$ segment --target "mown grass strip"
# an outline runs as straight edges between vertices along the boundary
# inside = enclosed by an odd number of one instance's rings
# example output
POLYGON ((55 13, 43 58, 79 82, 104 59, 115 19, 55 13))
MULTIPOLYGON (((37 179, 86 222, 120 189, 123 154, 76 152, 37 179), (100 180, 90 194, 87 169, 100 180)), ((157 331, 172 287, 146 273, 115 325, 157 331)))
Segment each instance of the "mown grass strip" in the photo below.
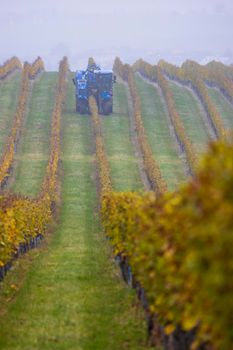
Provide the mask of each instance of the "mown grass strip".
POLYGON ((232 259, 232 245, 233 241, 232 230, 233 197, 228 196, 232 189, 233 171, 233 144, 221 140, 210 146, 208 152, 202 160, 202 165, 193 179, 174 192, 167 193, 159 198, 148 194, 142 196, 128 192, 107 194, 102 207, 103 223, 107 234, 110 238, 116 254, 123 255, 127 262, 131 267, 136 279, 143 287, 150 306, 149 310, 152 314, 151 335, 157 345, 159 341, 163 349, 199 349, 207 347, 218 349, 230 349, 232 344, 232 314, 233 310, 232 299, 233 287, 229 279, 233 272, 232 259), (164 346, 164 338, 161 334, 165 331, 167 335, 169 347, 164 346), (158 323, 164 327, 158 333, 158 323), (155 317, 153 322, 153 313, 155 317))
POLYGON ((226 138, 226 131, 222 122, 221 116, 219 114, 208 93, 208 90, 202 78, 206 77, 206 73, 201 72, 200 65, 193 61, 188 60, 184 63, 183 63, 181 68, 177 67, 162 60, 160 60, 158 64, 159 66, 164 72, 167 75, 173 80, 178 80, 182 84, 186 84, 190 85, 195 92, 201 104, 205 110, 208 118, 206 121, 206 126, 212 139, 219 138, 226 138))
POLYGON ((193 175, 195 171, 197 163, 196 155, 194 151, 193 146, 189 138, 186 133, 185 128, 175 105, 174 97, 170 88, 168 82, 165 77, 162 70, 159 66, 154 66, 140 59, 134 64, 133 69, 141 74, 152 82, 158 83, 160 89, 161 89, 166 105, 175 135, 180 148, 181 152, 185 154, 187 162, 186 162, 188 174, 193 175))
POLYGON ((133 190, 143 190, 136 158, 134 153, 130 135, 131 131, 129 121, 129 108, 127 100, 127 93, 125 85, 121 83, 115 84, 113 93, 114 97, 114 101, 113 112, 110 116, 102 117, 103 134, 106 152, 107 154, 110 167, 112 181, 114 190, 118 191, 133 190))
POLYGON ((160 169, 154 157, 153 156, 151 148, 147 139, 146 133, 143 125, 141 113, 141 103, 140 98, 137 91, 133 67, 127 64, 123 64, 119 58, 117 57, 114 62, 113 68, 116 74, 117 74, 126 82, 127 82, 130 94, 130 99, 132 103, 133 109, 133 115, 134 119, 133 122, 135 130, 137 135, 136 136, 140 150, 140 152, 142 155, 147 176, 150 184, 150 188, 157 192, 157 194, 161 194, 167 191, 167 185, 165 180, 161 175, 160 169))
MULTIPOLYGON (((40 191, 35 199, 24 196, 7 193, 1 196, 1 211, 0 213, 2 222, 0 236, 1 236, 0 255, 0 279, 3 279, 11 264, 13 257, 18 257, 29 249, 38 244, 38 238, 43 236, 47 232, 56 212, 58 202, 60 198, 58 177, 60 161, 61 125, 61 120, 62 110, 65 99, 66 81, 68 69, 67 57, 64 57, 59 64, 59 75, 51 121, 51 131, 49 139, 50 149, 48 162, 40 191)), ((26 97, 23 93, 23 101, 20 104, 20 111, 15 122, 11 136, 10 150, 16 146, 18 141, 17 135, 17 131, 21 130, 23 121, 22 118, 26 111, 26 97)), ((28 70, 25 71, 26 77, 24 82, 26 86, 23 92, 29 92, 28 70)), ((38 69, 33 67, 35 74, 41 66, 41 62, 37 60, 36 63, 38 69)), ((11 158, 13 162, 14 152, 11 158)), ((7 151, 3 157, 7 156, 7 151)), ((26 68, 30 68, 28 64, 26 68)))
POLYGON ((221 116, 225 126, 225 128, 233 128, 233 107, 230 103, 222 94, 218 89, 208 87, 208 92, 213 101, 216 106, 218 111, 221 116))
POLYGON ((24 126, 24 133, 20 143, 19 151, 16 156, 17 165, 15 171, 15 181, 13 185, 13 190, 22 194, 34 197, 39 192, 47 163, 49 154, 49 138, 51 126, 51 117, 54 104, 55 90, 57 79, 57 73, 53 72, 44 72, 42 76, 34 83, 33 90, 29 105, 29 111, 26 122, 24 126))
POLYGON ((125 349, 145 349, 146 326, 136 306, 134 292, 125 286, 111 256, 108 243, 100 232, 97 205, 97 198, 95 182, 95 171, 92 144, 92 134, 89 116, 80 116, 74 113, 75 104, 73 85, 70 78, 63 122, 63 167, 64 173, 62 197, 62 204, 59 227, 48 249, 37 256, 28 272, 22 287, 8 307, 7 313, 0 320, 0 348, 7 350, 32 350, 50 349, 63 350, 98 350, 109 349, 114 350, 125 349))
POLYGON ((196 154, 199 155, 203 153, 206 149, 207 144, 210 139, 209 135, 204 123, 202 114, 206 112, 201 107, 198 102, 194 97, 190 90, 169 80, 169 85, 172 90, 176 106, 185 127, 186 132, 192 143, 194 147, 196 154))
POLYGON ((138 92, 141 99, 141 103, 143 124, 146 131, 149 143, 155 158, 158 162, 162 175, 166 181, 169 189, 173 189, 177 187, 177 185, 186 179, 184 166, 182 162, 181 156, 178 155, 178 145, 177 147, 171 135, 171 131, 168 123, 169 117, 157 88, 146 81, 138 75, 135 75, 138 92))
POLYGON ((28 104, 30 89, 31 84, 30 79, 34 79, 44 68, 43 61, 38 58, 31 65, 25 61, 23 69, 20 84, 20 88, 16 111, 15 110, 12 126, 7 139, 4 146, 0 160, 0 184, 1 188, 4 188, 8 182, 9 178, 11 174, 15 158, 15 156, 18 144, 20 138, 28 104))
POLYGON ((21 73, 17 71, 10 76, 6 79, 0 82, 0 155, 2 152, 3 146, 10 131, 12 126, 13 120, 14 115, 16 111, 17 104, 19 92, 20 82, 21 73))

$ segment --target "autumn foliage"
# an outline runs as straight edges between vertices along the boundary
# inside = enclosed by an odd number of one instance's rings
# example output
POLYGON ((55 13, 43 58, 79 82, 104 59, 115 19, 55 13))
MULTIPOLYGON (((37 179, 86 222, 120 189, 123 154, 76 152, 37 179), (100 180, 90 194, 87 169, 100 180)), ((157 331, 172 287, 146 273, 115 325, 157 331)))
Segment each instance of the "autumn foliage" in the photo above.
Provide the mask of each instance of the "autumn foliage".
POLYGON ((5 143, 3 151, 0 160, 0 187, 2 187, 10 173, 13 163, 18 141, 20 136, 26 108, 29 93, 30 85, 30 79, 34 79, 39 72, 44 69, 43 61, 39 58, 31 65, 25 62, 22 72, 20 90, 17 107, 14 117, 13 122, 10 133, 5 143))
POLYGON ((233 78, 231 67, 227 66, 220 62, 213 61, 208 63, 208 64, 204 66, 194 62, 193 63, 198 71, 202 79, 210 85, 214 86, 219 88, 226 97, 232 104, 233 100, 233 85, 232 76, 233 78))
POLYGON ((12 72, 17 69, 21 70, 22 69, 22 65, 20 61, 17 57, 12 57, 12 58, 8 60, 1 66, 0 67, 0 79, 4 79, 12 72))
MULTIPOLYGON (((33 199, 21 196, 9 195, 2 195, 0 199, 0 219, 1 223, 0 228, 0 266, 6 264, 12 257, 20 244, 29 242, 31 238, 35 237, 39 234, 44 235, 54 214, 58 199, 58 173, 60 154, 61 113, 65 95, 66 77, 68 66, 67 59, 65 58, 60 62, 59 73, 59 79, 58 81, 54 107, 52 117, 52 124, 50 140, 50 154, 43 182, 39 195, 33 199)), ((31 66, 27 65, 24 68, 25 79, 27 80, 31 66)))
POLYGON ((98 171, 99 185, 100 196, 102 200, 106 194, 112 191, 112 187, 111 183, 109 165, 107 159, 106 153, 105 152, 101 129, 101 122, 100 117, 98 113, 98 109, 97 104, 95 99, 92 95, 89 99, 89 104, 92 117, 92 123, 95 141, 95 146, 97 166, 98 171))
POLYGON ((143 76, 153 82, 157 83, 161 89, 166 102, 170 118, 174 127, 175 133, 181 147, 185 151, 187 158, 189 167, 192 174, 194 173, 197 161, 195 153, 191 142, 186 133, 185 128, 182 121, 176 108, 175 103, 172 92, 166 79, 163 74, 162 69, 158 66, 154 66, 142 60, 138 60, 133 66, 134 70, 138 72, 143 76))
POLYGON ((177 79, 181 82, 186 82, 190 83, 193 88, 196 92, 200 99, 208 115, 211 122, 213 128, 217 137, 222 138, 226 138, 226 131, 223 124, 221 116, 218 111, 210 96, 209 95, 208 90, 205 84, 203 79, 208 78, 208 69, 206 72, 203 67, 201 70, 200 67, 196 62, 190 61, 186 61, 180 68, 170 64, 164 61, 160 61, 159 64, 163 71, 167 73, 171 79, 177 79))
POLYGON ((164 327, 164 331, 168 334, 173 332, 178 326, 187 331, 196 327, 196 336, 193 348, 201 344, 211 344, 211 349, 226 350, 230 349, 233 343, 232 326, 233 301, 232 296, 233 290, 232 277, 233 271, 232 256, 233 198, 232 194, 233 180, 233 145, 221 141, 210 145, 209 152, 202 161, 202 165, 195 178, 191 182, 172 193, 166 193, 156 199, 153 194, 140 195, 133 193, 109 193, 104 199, 102 206, 103 225, 114 246, 115 253, 126 257, 133 271, 134 276, 145 290, 149 303, 151 313, 156 315, 156 320, 164 327))
POLYGON ((29 74, 30 79, 35 79, 38 74, 45 69, 44 66, 43 59, 42 61, 41 57, 38 57, 33 63, 31 66, 29 74))
POLYGON ((134 73, 132 67, 127 64, 123 65, 119 58, 116 58, 114 65, 114 71, 124 80, 128 83, 129 89, 133 104, 133 112, 135 123, 136 130, 140 147, 142 152, 144 162, 146 171, 151 184, 153 189, 159 194, 164 193, 167 189, 167 185, 161 174, 159 166, 153 156, 153 154, 147 138, 146 132, 143 123, 141 113, 141 105, 140 98, 138 94, 134 77, 134 73))
MULTIPOLYGON (((231 349, 233 342, 232 324, 233 304, 233 285, 232 281, 233 269, 232 251, 233 241, 233 144, 225 140, 225 131, 220 117, 207 92, 203 79, 218 79, 213 74, 210 67, 202 72, 192 61, 187 61, 180 69, 161 60, 158 67, 139 60, 132 67, 123 63, 117 58, 114 65, 115 72, 128 84, 133 106, 136 130, 147 173, 154 191, 142 194, 134 192, 113 192, 109 166, 103 142, 101 122, 96 101, 92 95, 89 99, 95 147, 101 209, 103 227, 113 246, 114 253, 128 263, 132 270, 133 278, 145 293, 148 302, 149 312, 167 335, 174 333, 178 328, 187 331, 194 330, 195 338, 191 349, 201 349, 224 350, 231 349), (186 155, 191 172, 195 175, 190 181, 173 192, 169 192, 152 153, 142 121, 140 98, 137 91, 134 75, 134 71, 140 72, 144 77, 158 84, 162 91, 177 138, 186 155), (176 108, 171 90, 165 77, 165 73, 173 79, 190 83, 198 93, 210 117, 219 140, 209 145, 208 152, 203 158, 197 171, 196 156, 176 108)), ((61 116, 65 95, 66 77, 69 66, 65 57, 60 63, 55 102, 52 115, 49 159, 41 188, 37 197, 33 198, 3 193, 0 199, 0 267, 4 266, 14 255, 20 245, 29 242, 32 238, 45 234, 55 213, 59 198, 59 171, 61 134, 61 116)), ((28 96, 30 79, 34 79, 40 71, 44 69, 42 60, 38 57, 32 66, 27 63, 24 64, 18 105, 11 131, 0 161, 0 180, 1 186, 10 173, 21 128, 28 96)), ((6 62, 9 72, 17 65, 17 59, 12 63, 6 62)), ((0 66, 0 77, 8 74, 2 72, 0 66)), ((226 73, 221 70, 221 78, 226 73)))
MULTIPOLYGON (((179 329, 186 331, 195 330, 196 335, 192 345, 193 350, 204 344, 215 350, 228 350, 232 344, 232 320, 233 304, 232 300, 233 286, 230 277, 233 273, 232 256, 233 199, 232 195, 233 177, 233 145, 222 140, 209 146, 209 151, 202 160, 200 168, 192 180, 174 192, 166 192, 158 196, 153 192, 142 194, 131 192, 114 192, 112 188, 108 165, 101 134, 101 126, 95 101, 92 97, 89 102, 91 110, 96 146, 97 162, 101 194, 101 207, 102 221, 105 231, 113 246, 115 255, 125 258, 132 270, 135 281, 140 284, 146 294, 151 315, 163 327, 163 331, 168 335, 179 329)), ((126 79, 128 74, 128 65, 122 65, 120 75, 126 79)))

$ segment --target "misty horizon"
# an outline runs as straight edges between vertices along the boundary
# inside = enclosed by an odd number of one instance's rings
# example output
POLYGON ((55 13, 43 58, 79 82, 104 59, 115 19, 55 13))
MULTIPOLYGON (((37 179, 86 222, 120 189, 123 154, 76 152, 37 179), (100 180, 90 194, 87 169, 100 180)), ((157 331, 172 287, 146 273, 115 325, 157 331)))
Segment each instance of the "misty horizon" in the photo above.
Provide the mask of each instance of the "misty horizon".
POLYGON ((233 3, 228 0, 219 1, 215 0, 199 1, 170 0, 159 1, 147 0, 135 2, 131 0, 122 0, 110 2, 105 0, 83 2, 75 0, 41 0, 38 4, 27 0, 9 0, 6 4, 2 4, 0 9, 1 29, 4 34, 1 38, 1 52, 0 57, 1 63, 15 54, 23 61, 32 61, 38 56, 43 57, 47 70, 56 70, 60 59, 64 55, 68 56, 71 68, 75 69, 85 67, 88 57, 92 56, 105 67, 110 66, 116 56, 120 56, 124 62, 132 63, 139 58, 143 58, 154 64, 160 59, 164 59, 179 65, 187 59, 193 59, 203 64, 213 60, 219 60, 226 64, 233 64, 233 51, 230 44, 233 36, 233 3))

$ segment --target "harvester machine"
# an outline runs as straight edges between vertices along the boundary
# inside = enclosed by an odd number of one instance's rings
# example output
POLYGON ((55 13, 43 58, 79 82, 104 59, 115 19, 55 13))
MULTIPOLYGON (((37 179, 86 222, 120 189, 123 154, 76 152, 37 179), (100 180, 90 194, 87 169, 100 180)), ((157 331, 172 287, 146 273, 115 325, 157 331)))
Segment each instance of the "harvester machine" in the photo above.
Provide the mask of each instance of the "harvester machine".
POLYGON ((96 100, 98 106, 98 110, 100 114, 108 115, 112 113, 113 109, 113 84, 116 80, 112 70, 103 70, 97 65, 93 62, 88 64, 87 70, 78 70, 75 75, 73 79, 74 84, 76 88, 76 111, 81 114, 86 114, 90 113, 88 100, 90 96, 94 96, 96 100))

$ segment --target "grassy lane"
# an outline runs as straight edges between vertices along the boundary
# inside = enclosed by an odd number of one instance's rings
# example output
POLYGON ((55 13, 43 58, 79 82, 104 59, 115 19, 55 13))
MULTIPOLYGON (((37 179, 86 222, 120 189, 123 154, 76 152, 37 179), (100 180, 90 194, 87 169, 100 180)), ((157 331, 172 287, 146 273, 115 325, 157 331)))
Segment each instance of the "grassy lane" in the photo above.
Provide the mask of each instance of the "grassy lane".
POLYGON ((97 209, 97 203, 94 160, 92 153, 92 146, 90 141, 92 136, 89 116, 79 116, 74 113, 74 96, 73 85, 70 80, 65 113, 63 120, 63 167, 64 171, 63 180, 62 203, 59 228, 55 233, 48 249, 35 258, 22 287, 9 307, 5 316, 0 319, 0 348, 6 350, 94 350, 144 349, 143 340, 145 336, 145 323, 135 307, 135 301, 134 292, 124 285, 111 257, 108 243, 100 231, 97 209))
POLYGON ((157 89, 136 74, 136 81, 138 92, 141 98, 142 117, 144 125, 152 151, 160 167, 161 173, 168 185, 168 188, 172 190, 181 182, 185 181, 185 172, 182 160, 179 156, 175 142, 171 136, 168 121, 168 116, 160 95, 157 89))
POLYGON ((18 100, 21 72, 15 72, 5 80, 0 82, 0 155, 2 152, 3 146, 12 126, 14 114, 15 113, 18 100))
POLYGON ((113 185, 114 189, 118 191, 131 190, 141 190, 143 189, 140 177, 139 171, 130 136, 131 131, 129 121, 129 109, 127 101, 127 94, 125 85, 118 83, 114 85, 114 113, 109 116, 102 117, 103 132, 106 150, 108 157, 113 185))
POLYGON ((23 134, 21 138, 19 150, 16 157, 15 181, 13 183, 13 191, 32 196, 35 196, 39 191, 47 163, 49 152, 49 141, 51 117, 54 104, 55 90, 57 79, 57 73, 53 72, 44 72, 42 76, 34 83, 32 94, 29 104, 29 111, 24 128, 23 134))
POLYGON ((177 109, 186 130, 187 135, 190 139, 194 147, 196 154, 199 155, 203 153, 210 138, 209 133, 204 122, 204 110, 198 101, 194 96, 192 92, 187 88, 170 81, 169 84, 172 90, 177 109))
POLYGON ((214 88, 208 88, 209 95, 210 95, 217 108, 217 109, 221 116, 225 127, 228 128, 233 128, 233 107, 224 97, 220 91, 214 88))

